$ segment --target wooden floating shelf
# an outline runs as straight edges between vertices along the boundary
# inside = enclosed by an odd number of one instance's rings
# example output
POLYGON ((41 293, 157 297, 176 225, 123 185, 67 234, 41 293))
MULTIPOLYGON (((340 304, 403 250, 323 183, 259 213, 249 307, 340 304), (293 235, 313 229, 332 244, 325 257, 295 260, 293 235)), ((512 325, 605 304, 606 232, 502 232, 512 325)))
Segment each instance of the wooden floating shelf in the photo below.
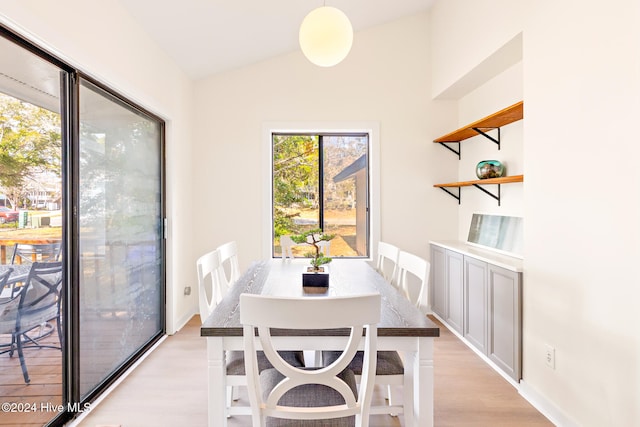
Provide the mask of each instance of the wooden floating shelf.
POLYGON ((500 190, 501 184, 523 182, 523 175, 514 175, 505 177, 484 179, 480 180, 466 181, 450 183, 434 184, 434 187, 440 188, 458 201, 459 205, 461 202, 461 187, 474 186, 497 201, 499 207, 501 202, 501 192, 500 190), (494 193, 482 187, 485 185, 490 185, 492 184, 497 185, 497 193, 494 193), (457 194, 447 188, 457 188, 457 194))
POLYGON ((440 184, 434 184, 434 187, 442 188, 443 187, 461 187, 477 185, 498 184, 512 183, 519 182, 523 182, 523 175, 515 175, 511 176, 496 178, 491 178, 478 180, 457 182, 440 184))
POLYGON ((458 142, 479 135, 479 132, 475 129, 492 129, 499 128, 506 125, 523 119, 523 100, 515 104, 486 117, 448 134, 438 138, 433 141, 435 143, 458 142))

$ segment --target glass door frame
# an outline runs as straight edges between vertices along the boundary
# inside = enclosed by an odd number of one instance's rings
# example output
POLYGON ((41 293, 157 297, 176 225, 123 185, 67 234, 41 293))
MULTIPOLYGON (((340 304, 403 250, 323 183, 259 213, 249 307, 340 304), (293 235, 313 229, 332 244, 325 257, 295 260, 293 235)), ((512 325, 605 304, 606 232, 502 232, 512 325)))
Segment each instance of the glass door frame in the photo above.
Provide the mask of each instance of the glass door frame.
POLYGON ((80 71, 72 74, 69 96, 74 100, 70 103, 72 116, 71 143, 71 160, 69 164, 72 178, 68 180, 72 197, 67 198, 69 204, 68 208, 72 215, 68 215, 69 221, 68 225, 71 238, 69 243, 75 256, 69 257, 72 264, 68 266, 70 274, 70 282, 75 284, 69 294, 72 299, 69 326, 73 344, 71 350, 74 355, 80 355, 80 262, 79 258, 80 222, 78 218, 80 197, 80 114, 78 108, 80 101, 79 97, 81 80, 92 85, 101 91, 103 96, 107 97, 114 102, 135 110, 154 120, 158 121, 160 128, 160 182, 161 192, 160 196, 162 225, 161 251, 163 260, 160 273, 162 284, 160 291, 161 308, 160 313, 160 331, 118 368, 96 388, 81 400, 80 379, 80 365, 78 357, 70 357, 70 361, 68 382, 73 402, 78 402, 81 408, 84 404, 92 402, 117 380, 124 373, 144 354, 155 345, 160 338, 166 334, 166 233, 163 222, 166 217, 165 126, 164 120, 122 96, 112 89, 80 71))
POLYGON ((68 297, 62 311, 64 338, 62 357, 62 398, 65 409, 50 420, 46 426, 62 426, 78 415, 86 403, 91 403, 111 385, 166 334, 166 237, 166 161, 165 157, 166 125, 164 120, 141 106, 129 100, 123 95, 27 39, 0 22, 0 36, 61 69, 61 159, 62 201, 63 283, 64 291, 68 297), (80 364, 79 295, 80 291, 79 238, 78 204, 79 200, 79 146, 80 142, 79 93, 80 79, 89 82, 107 94, 115 101, 133 108, 159 123, 160 127, 160 197, 162 222, 161 227, 161 248, 162 252, 160 298, 160 331, 96 388, 81 401, 80 396, 80 364))

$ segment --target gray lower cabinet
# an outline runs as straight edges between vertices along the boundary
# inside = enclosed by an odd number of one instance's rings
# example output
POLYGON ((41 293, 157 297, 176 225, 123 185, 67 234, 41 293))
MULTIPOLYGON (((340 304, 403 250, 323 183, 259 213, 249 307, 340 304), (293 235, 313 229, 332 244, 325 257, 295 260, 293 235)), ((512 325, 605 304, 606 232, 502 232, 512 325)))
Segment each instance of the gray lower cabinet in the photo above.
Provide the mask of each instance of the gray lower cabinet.
POLYGON ((511 271, 489 264, 488 274, 489 296, 488 302, 489 326, 487 356, 506 373, 516 380, 521 379, 522 317, 522 277, 521 273, 511 271))
POLYGON ((463 325, 463 286, 464 282, 463 271, 463 257, 460 253, 452 251, 433 245, 431 247, 431 265, 430 292, 431 310, 447 323, 451 327, 461 334, 463 325))
POLYGON ((464 260, 464 326, 463 335, 470 343, 484 354, 487 352, 488 328, 487 303, 487 292, 488 288, 487 281, 488 277, 487 272, 487 263, 465 255, 464 260))
POLYGON ((447 301, 446 278, 446 260, 445 249, 438 246, 431 245, 431 265, 430 292, 431 310, 444 320, 447 316, 447 301))
POLYGON ((486 261, 489 257, 477 258, 468 254, 431 244, 431 309, 452 329, 460 333, 467 342, 490 360, 501 370, 516 381, 520 381, 522 374, 522 273, 503 268, 486 261))
POLYGON ((446 281, 447 293, 447 314, 445 318, 446 322, 458 332, 462 334, 463 328, 463 311, 464 313, 463 304, 464 283, 463 264, 463 255, 457 252, 446 250, 447 279, 446 281))

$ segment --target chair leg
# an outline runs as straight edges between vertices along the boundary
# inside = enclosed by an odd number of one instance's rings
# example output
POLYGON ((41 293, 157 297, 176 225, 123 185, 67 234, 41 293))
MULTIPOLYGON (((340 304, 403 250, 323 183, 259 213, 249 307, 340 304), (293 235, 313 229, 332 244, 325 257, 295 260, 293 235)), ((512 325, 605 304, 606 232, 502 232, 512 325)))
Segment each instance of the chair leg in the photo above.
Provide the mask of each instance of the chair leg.
POLYGON ((58 316, 57 319, 56 324, 58 336, 59 338, 60 348, 61 352, 64 346, 63 341, 63 337, 61 329, 61 316, 58 316))
POLYGON ((30 383, 30 379, 27 370, 26 364, 23 353, 22 344, 22 340, 19 335, 16 338, 17 350, 21 366, 25 383, 29 384, 30 383))
POLYGON ((14 352, 16 347, 16 339, 15 334, 12 334, 12 336, 9 353, 9 357, 13 357, 14 352))
MULTIPOLYGON (((395 390, 393 390, 392 385, 387 385, 387 397, 389 405, 390 406, 396 405, 397 399, 398 401, 397 396, 395 390)), ((391 416, 396 417, 399 415, 396 413, 390 413, 391 416)))
POLYGON ((231 386, 231 392, 232 400, 235 401, 239 400, 240 396, 239 387, 237 386, 231 386))

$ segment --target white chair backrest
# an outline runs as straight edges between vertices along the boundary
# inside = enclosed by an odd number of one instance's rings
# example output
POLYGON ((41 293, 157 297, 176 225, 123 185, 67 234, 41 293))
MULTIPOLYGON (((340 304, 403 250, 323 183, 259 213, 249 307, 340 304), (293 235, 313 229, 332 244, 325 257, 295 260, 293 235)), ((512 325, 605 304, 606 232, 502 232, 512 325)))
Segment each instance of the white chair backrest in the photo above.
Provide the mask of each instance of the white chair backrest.
POLYGON ((320 250, 324 256, 330 257, 330 241, 321 241, 316 244, 320 247, 320 250))
POLYGON ((356 425, 367 425, 375 376, 377 348, 377 324, 380 319, 380 294, 375 294, 345 297, 297 298, 281 298, 243 293, 240 297, 240 320, 243 325, 245 360, 249 394, 254 422, 269 417, 296 419, 324 419, 356 416, 356 425), (271 328, 288 328, 306 329, 350 328, 350 336, 342 355, 330 365, 316 370, 305 370, 291 366, 280 357, 271 338, 271 328), (276 405, 280 398, 288 391, 302 384, 319 384, 327 386, 340 393, 346 403, 341 405, 322 407, 296 407, 276 405), (349 386, 338 376, 348 365, 355 355, 365 330, 364 363, 357 399, 349 386), (284 377, 267 396, 263 396, 259 377, 256 352, 261 347, 271 363, 284 377), (258 336, 253 332, 257 326, 258 336))
POLYGON ((399 248, 393 245, 383 242, 379 242, 378 247, 376 270, 389 282, 397 286, 396 279, 397 266, 399 253, 399 248))
MULTIPOLYGON (((325 256, 329 257, 330 255, 330 241, 320 241, 316 243, 320 248, 320 250, 323 254, 325 256)), ((308 235, 307 240, 309 244, 310 251, 313 251, 312 245, 310 245, 314 242, 310 235, 309 237, 308 235)), ((318 239, 320 235, 316 234, 315 233, 315 238, 318 239)))
POLYGON ((408 252, 400 251, 398 258, 398 286, 408 299, 419 308, 424 307, 423 311, 428 309, 429 304, 428 299, 428 285, 430 265, 426 260, 408 252), (417 281, 418 290, 412 289, 412 285, 417 281), (411 279, 413 275, 415 279, 411 279))
POLYGON ((282 254, 282 259, 289 258, 293 259, 294 257, 292 251, 292 247, 296 245, 296 244, 291 238, 289 235, 284 235, 280 236, 280 243, 282 254))
POLYGON ((238 279, 240 275, 238 259, 238 253, 236 241, 231 241, 221 245, 217 248, 220 258, 221 269, 220 274, 220 279, 225 287, 231 287, 238 279))
MULTIPOLYGON (((301 246, 307 247, 309 252, 313 252, 313 248, 311 244, 306 245, 303 243, 298 244, 291 239, 290 235, 281 235, 280 238, 280 243, 282 254, 282 259, 288 258, 293 259, 294 257, 292 250, 294 246, 301 246)), ((330 241, 322 241, 317 243, 321 251, 325 256, 330 257, 330 241)), ((307 242, 311 243, 311 238, 309 237, 307 242)))
POLYGON ((220 279, 219 274, 221 265, 219 253, 216 249, 200 257, 197 261, 198 287, 199 297, 199 310, 202 323, 206 320, 226 293, 226 289, 220 279))

